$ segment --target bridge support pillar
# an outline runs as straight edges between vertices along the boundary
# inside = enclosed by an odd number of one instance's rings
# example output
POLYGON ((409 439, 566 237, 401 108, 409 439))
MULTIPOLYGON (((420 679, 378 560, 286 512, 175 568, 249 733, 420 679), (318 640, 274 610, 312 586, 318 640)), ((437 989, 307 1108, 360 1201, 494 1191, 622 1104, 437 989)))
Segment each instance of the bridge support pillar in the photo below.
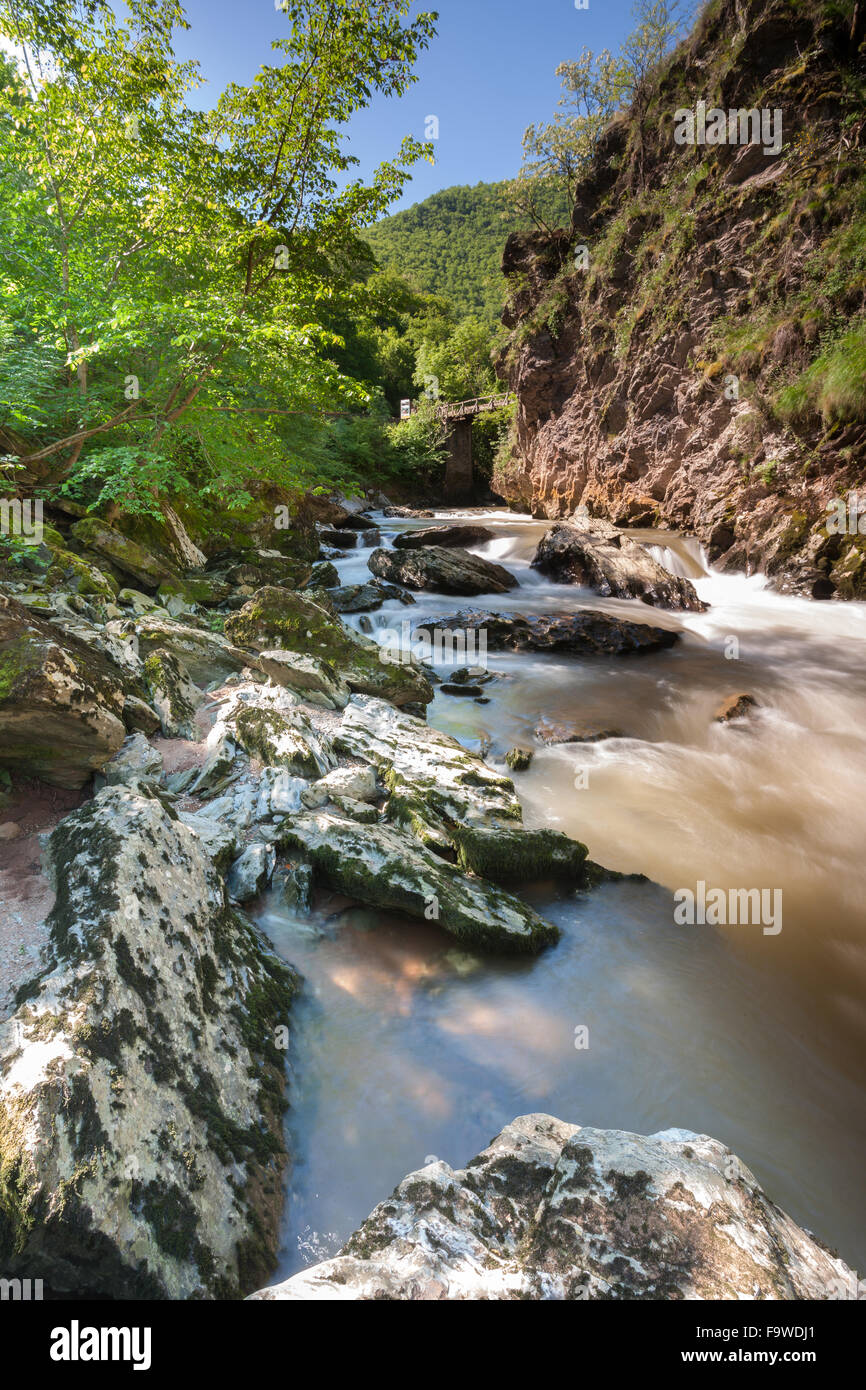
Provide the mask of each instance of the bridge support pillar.
POLYGON ((445 473, 444 494, 447 501, 454 502, 470 500, 473 495, 474 482, 472 450, 472 417, 451 421, 446 443, 448 451, 445 473))

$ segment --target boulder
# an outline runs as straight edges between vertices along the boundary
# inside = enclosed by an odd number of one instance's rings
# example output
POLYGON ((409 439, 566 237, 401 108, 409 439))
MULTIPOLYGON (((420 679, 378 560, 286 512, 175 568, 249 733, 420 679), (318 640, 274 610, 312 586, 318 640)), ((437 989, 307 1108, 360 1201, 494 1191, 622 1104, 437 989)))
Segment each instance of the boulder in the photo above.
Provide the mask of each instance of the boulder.
POLYGON ((338 767, 316 782, 310 790, 314 792, 323 792, 327 799, 338 797, 364 803, 372 801, 378 796, 375 772, 369 767, 338 767))
POLYGON ((60 589, 81 596, 110 601, 115 597, 118 587, 116 581, 97 566, 86 559, 69 551, 59 533, 48 527, 43 535, 50 554, 50 564, 45 577, 46 586, 51 589, 60 589))
POLYGON ((157 648, 150 652, 144 664, 143 680, 153 707, 158 715, 162 733, 165 737, 196 740, 198 736, 195 720, 196 711, 204 699, 203 693, 191 679, 185 666, 171 650, 157 648))
POLYGON ((458 864, 465 870, 498 882, 524 883, 543 877, 561 878, 582 886, 597 880, 602 871, 587 861, 587 847, 556 830, 498 826, 494 828, 462 825, 455 827, 453 834, 458 848, 458 864))
POLYGON ((342 709, 347 704, 351 691, 332 665, 324 659, 297 652, 275 649, 260 653, 259 664, 263 673, 276 684, 300 693, 308 703, 332 709, 342 709))
POLYGON ((336 1257, 251 1296, 257 1300, 600 1300, 827 1300, 846 1296, 857 1276, 786 1215, 763 1191, 748 1168, 717 1140, 677 1128, 648 1136, 568 1124, 545 1114, 532 1114, 515 1119, 464 1169, 454 1170, 438 1159, 406 1178, 368 1218, 336 1257))
POLYGON ((480 756, 463 748, 455 739, 378 700, 353 696, 334 738, 334 748, 367 762, 376 769, 390 795, 385 810, 386 819, 408 830, 430 849, 458 859, 462 866, 495 881, 564 877, 583 883, 595 882, 602 871, 586 860, 586 847, 555 830, 526 830, 522 824, 522 809, 511 780, 489 767, 480 756))
POLYGON ((194 682, 203 687, 238 671, 250 664, 252 659, 249 653, 237 649, 221 634, 208 629, 186 625, 151 614, 142 617, 137 623, 135 629, 141 654, 144 658, 157 649, 170 651, 183 665, 194 682))
POLYGON ((279 831, 279 847, 302 855, 312 862, 315 881, 360 902, 382 909, 398 911, 422 920, 435 921, 464 944, 478 950, 506 953, 535 953, 559 939, 559 929, 539 917, 525 902, 485 881, 466 877, 461 871, 394 828, 383 823, 363 824, 346 815, 317 810, 295 818, 279 831))
POLYGON ((379 696, 398 705, 428 703, 433 697, 432 687, 420 670, 413 664, 398 665, 384 661, 377 645, 361 637, 305 594, 269 587, 260 590, 236 613, 227 620, 225 630, 229 640, 257 652, 280 649, 318 658, 329 663, 351 690, 379 696))
POLYGON ((227 878, 227 886, 230 899, 239 903, 244 903, 256 897, 267 888, 271 880, 276 860, 276 853, 272 846, 264 843, 255 843, 248 846, 241 855, 232 865, 227 878))
POLYGON ((319 531, 319 537, 323 545, 332 547, 338 550, 343 551, 356 548, 359 541, 359 532, 351 530, 342 530, 330 527, 321 527, 319 531))
POLYGON ((340 583, 340 576, 334 564, 329 561, 323 561, 313 565, 310 578, 306 587, 313 588, 330 588, 337 587, 340 583))
POLYGON ((280 767, 298 777, 315 779, 321 777, 333 763, 333 759, 307 717, 301 712, 281 712, 275 709, 245 704, 235 708, 226 718, 227 727, 234 735, 239 745, 250 755, 258 759, 267 767, 280 767))
POLYGON ((256 587, 268 584, 280 584, 290 588, 298 588, 309 582, 313 568, 309 561, 285 555, 278 551, 270 550, 252 550, 246 553, 242 562, 228 568, 225 572, 225 580, 234 585, 250 585, 256 587))
POLYGON ((436 618, 436 627, 485 634, 488 649, 497 650, 562 652, 579 655, 622 655, 653 652, 671 647, 680 639, 679 631, 618 618, 593 610, 581 610, 567 615, 529 615, 467 611, 436 618))
POLYGON ((223 872, 227 870, 237 857, 239 848, 238 834, 230 827, 202 813, 180 811, 177 816, 181 822, 194 836, 217 869, 223 872))
POLYGON ((465 523, 430 527, 398 533, 393 539, 394 547, 400 549, 413 549, 427 546, 458 547, 480 544, 494 538, 495 532, 482 525, 465 523))
POLYGON ((679 610, 704 611, 707 605, 699 599, 694 587, 688 579, 672 575, 653 558, 645 547, 624 534, 608 521, 582 516, 579 521, 557 523, 541 540, 531 565, 558 583, 576 584, 591 588, 605 596, 640 599, 650 605, 679 610))
POLYGON ((395 585, 373 583, 344 586, 327 590, 327 597, 332 610, 338 613, 352 613, 372 611, 380 607, 386 599, 395 598, 406 604, 413 604, 416 600, 395 585))
POLYGON ((154 555, 142 546, 97 517, 89 516, 77 522, 71 528, 71 534, 80 545, 100 557, 122 573, 130 575, 135 581, 150 589, 157 589, 163 581, 180 579, 177 570, 164 558, 154 555))
POLYGON ((0 765, 62 787, 79 788, 120 749, 126 734, 124 723, 125 680, 122 670, 102 652, 93 648, 7 597, 0 599, 0 765))
POLYGON ((530 767, 533 757, 533 750, 522 749, 517 747, 513 747, 505 754, 505 761, 510 770, 515 771, 525 771, 530 767))
POLYGON ((417 510, 406 506, 392 505, 383 507, 383 515, 388 518, 419 519, 432 519, 435 515, 432 510, 417 510))
POLYGON ((511 780, 487 766, 479 756, 465 749, 454 738, 379 700, 355 695, 345 710, 333 743, 336 750, 362 760, 376 769, 389 792, 388 817, 412 830, 425 844, 444 850, 457 849, 453 830, 456 825, 492 827, 521 825, 522 811, 511 780))
POLYGON ((159 730, 161 725, 160 718, 152 707, 139 697, 132 695, 127 695, 124 700, 123 709, 123 717, 126 728, 130 733, 139 731, 149 736, 159 730))
POLYGON ((378 549, 373 552, 368 561, 368 567, 377 577, 417 590, 427 590, 458 595, 474 595, 484 593, 503 593, 518 586, 518 579, 502 566, 458 548, 451 549, 432 545, 416 549, 401 551, 378 549))
POLYGON ((759 708, 759 703, 751 694, 735 694, 726 698, 718 707, 713 717, 715 722, 726 724, 735 721, 739 721, 750 717, 755 709, 759 708))
POLYGON ((46 968, 20 992, 17 1013, 0 1027, 0 1267, 6 1277, 42 1278, 54 1297, 113 1299, 236 1299, 260 1285, 276 1261, 286 1151, 282 1117, 285 1054, 274 1040, 285 1025, 297 978, 272 953, 259 931, 225 904, 222 882, 197 836, 155 798, 121 786, 108 788, 60 823, 48 843, 57 901, 49 917, 50 945, 46 968))
POLYGON ((137 732, 126 739, 118 752, 100 771, 106 785, 119 785, 134 786, 140 783, 159 783, 163 773, 163 762, 160 753, 152 747, 143 733, 137 732))

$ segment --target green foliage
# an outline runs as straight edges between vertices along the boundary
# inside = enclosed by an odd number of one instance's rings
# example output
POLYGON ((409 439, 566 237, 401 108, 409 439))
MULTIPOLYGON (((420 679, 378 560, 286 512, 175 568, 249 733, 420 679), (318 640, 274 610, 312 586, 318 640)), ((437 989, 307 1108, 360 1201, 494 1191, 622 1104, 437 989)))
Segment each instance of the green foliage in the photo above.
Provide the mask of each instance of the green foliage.
MULTIPOLYGON (((507 289, 500 269, 504 243, 511 232, 529 230, 533 221, 527 210, 516 205, 514 183, 506 182, 451 187, 370 227, 365 235, 379 264, 402 275, 420 291, 443 297, 451 304, 458 318, 473 316, 491 327, 498 321, 507 289)), ((557 189, 548 188, 544 212, 553 225, 567 225, 569 214, 565 199, 557 189)))
POLYGON ((327 420, 367 408, 377 367, 363 370, 363 343, 340 335, 358 302, 369 296, 359 265, 358 232, 399 194, 413 162, 428 152, 412 139, 364 185, 347 176, 356 161, 342 150, 344 124, 376 94, 400 97, 414 80, 413 64, 433 33, 432 14, 409 15, 411 0, 285 0, 286 35, 274 44, 275 58, 248 87, 231 83, 211 112, 193 110, 188 100, 199 79, 194 63, 179 63, 172 52, 172 32, 186 21, 176 0, 129 0, 124 22, 104 0, 0 0, 0 34, 24 50, 25 64, 0 63, 0 247, 5 308, 0 326, 0 423, 45 441, 22 457, 92 502, 112 502, 132 511, 154 511, 163 497, 191 492, 244 506, 252 479, 302 486, 321 468, 339 471, 343 445, 330 437, 327 420))
POLYGON ((779 392, 775 404, 778 415, 785 421, 802 421, 813 415, 820 415, 826 426, 866 419, 866 325, 851 330, 827 346, 798 378, 779 392))

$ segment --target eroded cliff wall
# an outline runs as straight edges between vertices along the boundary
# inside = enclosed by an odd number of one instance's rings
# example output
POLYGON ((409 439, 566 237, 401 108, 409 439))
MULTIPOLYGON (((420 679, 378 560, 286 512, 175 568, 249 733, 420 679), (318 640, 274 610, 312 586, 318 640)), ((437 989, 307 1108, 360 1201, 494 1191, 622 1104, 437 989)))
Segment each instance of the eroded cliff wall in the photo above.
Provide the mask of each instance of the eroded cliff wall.
POLYGON ((866 597, 866 539, 848 505, 859 487, 866 510, 866 12, 862 0, 714 0, 661 71, 643 129, 633 110, 616 118, 601 141, 591 173, 580 185, 570 234, 510 238, 503 258, 512 294, 502 319, 513 332, 502 365, 519 400, 513 456, 499 471, 495 483, 511 503, 554 518, 582 506, 622 524, 671 526, 694 532, 722 568, 766 570, 780 586, 822 597, 866 597), (701 102, 726 113, 758 111, 766 121, 760 143, 739 143, 740 117, 725 124, 726 143, 697 143, 701 102), (681 111, 694 112, 696 143, 677 143, 687 129, 681 111), (837 497, 846 503, 845 519, 827 507, 837 497))

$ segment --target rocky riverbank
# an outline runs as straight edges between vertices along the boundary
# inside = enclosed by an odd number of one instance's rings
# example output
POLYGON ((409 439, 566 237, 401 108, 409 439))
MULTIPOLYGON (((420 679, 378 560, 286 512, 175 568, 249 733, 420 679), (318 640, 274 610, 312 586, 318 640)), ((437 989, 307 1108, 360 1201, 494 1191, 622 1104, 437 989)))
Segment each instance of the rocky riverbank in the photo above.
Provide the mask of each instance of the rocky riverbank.
MULTIPOLYGON (((568 893, 589 891, 611 875, 588 859, 586 846, 556 830, 527 828, 512 778, 425 721, 438 675, 410 653, 395 662, 342 618, 365 588, 365 612, 388 600, 411 609, 413 594, 391 584, 342 585, 333 561, 356 547, 345 538, 376 531, 361 509, 336 505, 283 552, 266 543, 205 555, 190 569, 159 546, 149 550, 106 523, 50 530, 22 573, 7 567, 0 578, 0 760, 11 778, 0 815, 0 857, 33 856, 29 879, 4 875, 4 918, 18 926, 2 957, 9 991, 0 1030, 0 1265, 12 1275, 43 1279, 52 1293, 92 1297, 238 1298, 265 1284, 274 1267, 289 1150, 283 1116, 292 1001, 304 984, 245 913, 268 888, 303 915, 322 893, 436 925, 475 955, 529 955, 556 944, 560 931, 520 895, 529 883, 553 879, 568 893), (24 807, 33 777, 58 789, 52 814, 28 820, 24 807)), ((434 1175, 452 1230, 432 1265, 406 1246, 392 1268, 386 1233, 352 1238, 353 1258, 380 1251, 375 1267, 354 1265, 344 1287, 355 1297, 531 1297, 736 1296, 757 1279, 767 1297, 827 1297, 825 1282, 845 1273, 743 1178, 678 1234, 691 1250, 718 1212, 741 1230, 713 1264, 670 1270, 660 1234, 642 1285, 628 1273, 635 1256, 621 1227, 633 1201, 652 1202, 654 1229, 678 1228, 667 1175, 674 1172, 700 1207, 709 1174, 721 1151, 710 1139, 669 1150, 671 1139, 615 1136, 624 1181, 594 1198, 616 1222, 609 1269, 576 1244, 571 1261, 518 1255, 497 1197, 475 1186, 485 1155, 461 1174, 434 1175), (748 1260, 734 1258, 737 1239, 754 1245, 748 1260)), ((648 565, 644 551, 606 535, 581 539, 581 556, 594 551, 593 570, 559 577, 575 586, 571 615, 460 614, 442 621, 443 630, 486 628, 493 648, 564 651, 628 661, 646 650, 665 653, 679 635, 670 629, 580 609, 580 585, 610 583, 613 550, 618 585, 661 606, 701 608, 690 585, 648 565)), ((516 575, 450 543, 473 538, 451 527, 447 543, 373 550, 370 571, 434 593, 515 593, 516 575)), ((529 1238, 544 1185, 554 1171, 574 1186, 575 1127, 537 1118, 512 1125, 495 1144, 489 1175, 523 1168, 518 1225, 529 1238)), ((337 1270, 262 1296, 331 1296, 343 1273, 337 1270)), ((486 688, 495 675, 454 671, 453 693, 486 688)), ((415 1201, 417 1184, 408 1179, 399 1203, 415 1201)), ((517 750, 508 767, 528 766, 517 750)))

